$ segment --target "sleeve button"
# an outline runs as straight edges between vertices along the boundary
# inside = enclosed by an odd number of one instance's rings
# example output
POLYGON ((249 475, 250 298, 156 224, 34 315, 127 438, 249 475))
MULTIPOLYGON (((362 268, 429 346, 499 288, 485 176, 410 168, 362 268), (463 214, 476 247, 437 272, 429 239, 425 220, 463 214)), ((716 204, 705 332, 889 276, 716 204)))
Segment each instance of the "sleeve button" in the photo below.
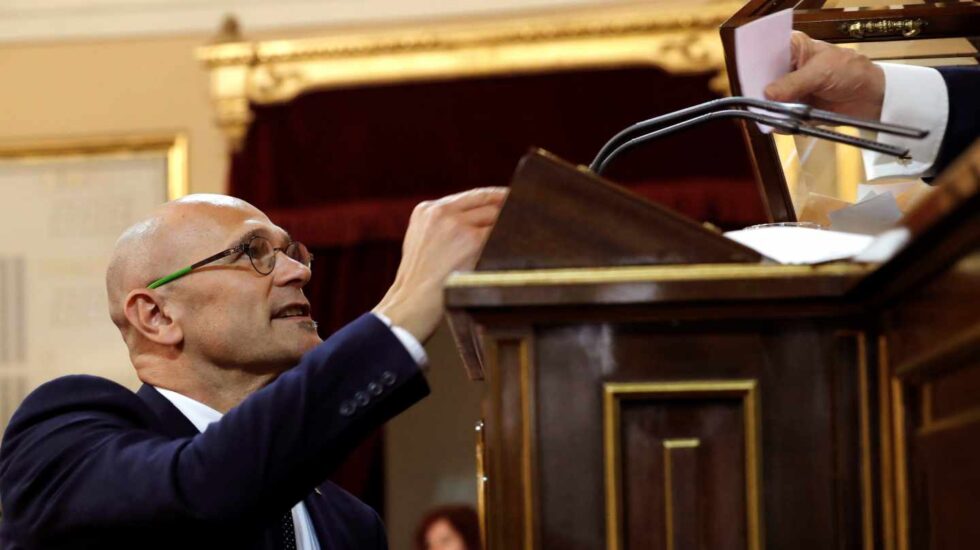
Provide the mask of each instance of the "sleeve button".
POLYGON ((357 406, 351 401, 347 400, 342 403, 339 410, 340 414, 344 416, 351 416, 354 412, 357 406))
POLYGON ((381 385, 375 382, 370 382, 367 386, 367 392, 374 396, 379 396, 383 393, 383 389, 381 385))
POLYGON ((396 377, 394 373, 390 371, 385 371, 381 376, 380 381, 386 386, 393 386, 396 381, 396 377))
POLYGON ((364 406, 368 404, 370 400, 367 394, 362 391, 357 391, 354 396, 355 401, 361 406, 364 406))

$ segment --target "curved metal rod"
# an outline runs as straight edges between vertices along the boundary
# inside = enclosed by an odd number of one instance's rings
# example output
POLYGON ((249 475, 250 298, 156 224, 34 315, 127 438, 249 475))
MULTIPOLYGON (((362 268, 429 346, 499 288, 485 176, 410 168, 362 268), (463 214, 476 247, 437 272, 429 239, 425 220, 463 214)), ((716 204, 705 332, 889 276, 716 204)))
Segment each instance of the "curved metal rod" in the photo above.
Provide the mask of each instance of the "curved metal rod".
POLYGON ((787 119, 739 109, 728 110, 716 111, 682 121, 676 124, 629 139, 608 151, 598 164, 590 167, 596 174, 602 174, 611 161, 623 153, 649 141, 714 120, 734 118, 750 120, 768 125, 790 134, 802 134, 872 150, 883 153, 900 157, 908 156, 908 149, 859 138, 833 131, 804 124, 798 119, 787 119))
POLYGON ((868 130, 921 139, 928 135, 927 131, 906 126, 889 124, 857 118, 817 109, 805 104, 797 103, 786 103, 736 96, 710 101, 643 121, 626 128, 611 138, 600 150, 590 165, 591 170, 596 171, 610 153, 634 136, 647 133, 656 128, 673 122, 679 119, 688 119, 708 112, 717 111, 730 107, 746 107, 760 109, 785 115, 792 119, 810 121, 835 125, 845 125, 868 130))

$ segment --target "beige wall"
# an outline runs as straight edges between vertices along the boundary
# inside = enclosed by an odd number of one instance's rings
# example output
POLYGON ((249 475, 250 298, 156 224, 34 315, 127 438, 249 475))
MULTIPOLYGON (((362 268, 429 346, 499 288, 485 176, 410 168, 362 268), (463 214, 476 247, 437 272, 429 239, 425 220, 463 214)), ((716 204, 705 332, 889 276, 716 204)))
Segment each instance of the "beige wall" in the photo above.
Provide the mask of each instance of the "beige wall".
POLYGON ((223 137, 212 123, 207 74, 194 58, 194 49, 206 41, 207 36, 198 36, 105 42, 56 43, 35 45, 0 44, 0 71, 4 84, 0 89, 0 141, 45 138, 102 136, 167 131, 183 131, 189 136, 190 187, 192 192, 220 192, 224 190, 227 159, 223 137))
POLYGON ((483 383, 469 381, 455 348, 448 327, 444 322, 426 346, 430 361, 427 377, 432 393, 424 400, 390 422, 386 431, 387 523, 390 547, 394 550, 410 550, 411 536, 420 517, 434 505, 452 503, 476 504, 475 422, 480 419, 480 400, 483 390, 483 383))

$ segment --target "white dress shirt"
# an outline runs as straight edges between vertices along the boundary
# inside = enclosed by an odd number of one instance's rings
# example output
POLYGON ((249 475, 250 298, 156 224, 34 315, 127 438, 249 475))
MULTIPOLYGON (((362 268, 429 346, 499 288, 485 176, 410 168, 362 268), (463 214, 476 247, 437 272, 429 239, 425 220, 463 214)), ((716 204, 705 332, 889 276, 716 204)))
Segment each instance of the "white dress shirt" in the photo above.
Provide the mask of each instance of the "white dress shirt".
MULTIPOLYGON (((208 425, 221 419, 223 414, 204 404, 171 390, 155 387, 157 391, 172 403, 200 432, 204 432, 208 425)), ((297 550, 316 550, 320 549, 309 513, 302 500, 291 509, 291 513, 295 530, 297 550)), ((392 326, 391 321, 383 315, 374 313, 376 317, 389 327, 419 366, 424 366, 427 362, 427 355, 421 344, 406 330, 400 327, 392 326)))
POLYGON ((927 175, 936 158, 945 133, 949 112, 948 92, 942 76, 933 68, 899 64, 879 63, 885 74, 885 89, 882 107, 881 121, 930 130, 926 138, 919 140, 881 133, 875 138, 880 142, 909 148, 911 160, 902 160, 895 157, 864 150, 863 155, 867 180, 890 177, 916 177, 927 175))

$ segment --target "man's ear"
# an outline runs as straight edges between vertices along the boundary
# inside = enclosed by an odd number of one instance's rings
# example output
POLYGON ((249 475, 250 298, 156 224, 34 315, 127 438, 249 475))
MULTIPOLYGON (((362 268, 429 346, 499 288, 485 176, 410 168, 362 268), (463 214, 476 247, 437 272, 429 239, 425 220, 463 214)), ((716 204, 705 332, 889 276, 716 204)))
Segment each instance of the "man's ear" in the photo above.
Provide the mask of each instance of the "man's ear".
POLYGON ((155 291, 148 289, 135 289, 128 294, 124 303, 124 313, 130 325, 147 339, 161 345, 178 345, 183 339, 182 329, 179 325, 167 312, 164 299, 155 291))

